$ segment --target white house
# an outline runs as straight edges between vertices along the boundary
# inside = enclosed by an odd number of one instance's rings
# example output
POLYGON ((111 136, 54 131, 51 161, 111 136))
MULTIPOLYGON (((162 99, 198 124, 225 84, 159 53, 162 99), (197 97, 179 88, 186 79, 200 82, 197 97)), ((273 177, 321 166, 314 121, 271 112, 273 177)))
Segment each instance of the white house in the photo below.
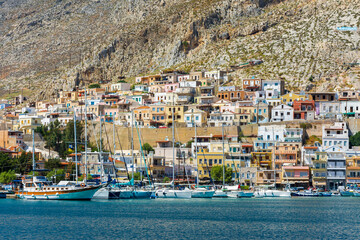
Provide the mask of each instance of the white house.
POLYGON ((257 140, 254 141, 254 148, 255 150, 272 148, 275 144, 277 142, 284 142, 285 140, 285 133, 286 125, 267 125, 265 126, 259 126, 258 129, 258 136, 257 140))
POLYGON ((344 122, 336 122, 331 125, 325 125, 323 126, 322 135, 322 144, 323 148, 326 148, 337 147, 345 151, 349 149, 349 134, 346 123, 344 122))
POLYGON ((176 102, 177 100, 177 94, 164 92, 160 92, 158 93, 154 93, 154 97, 153 95, 152 100, 154 103, 160 103, 171 104, 176 102))
POLYGON ((280 104, 282 105, 277 106, 272 109, 272 122, 288 121, 292 121, 294 118, 294 111, 292 107, 284 104, 280 104))
POLYGON ((215 112, 211 112, 209 117, 208 120, 208 126, 213 127, 220 127, 224 125, 225 126, 230 126, 234 125, 235 115, 235 113, 230 111, 218 112, 220 111, 213 111, 215 112))
POLYGON ((285 85, 283 80, 262 80, 262 90, 265 91, 272 89, 270 90, 275 90, 281 94, 281 95, 284 94, 284 85, 285 85))
POLYGON ((341 101, 341 113, 360 113, 360 101, 341 101))
POLYGON ((187 126, 188 127, 194 127, 195 125, 200 127, 201 126, 207 122, 207 115, 205 111, 193 107, 189 109, 184 113, 184 119, 187 126))

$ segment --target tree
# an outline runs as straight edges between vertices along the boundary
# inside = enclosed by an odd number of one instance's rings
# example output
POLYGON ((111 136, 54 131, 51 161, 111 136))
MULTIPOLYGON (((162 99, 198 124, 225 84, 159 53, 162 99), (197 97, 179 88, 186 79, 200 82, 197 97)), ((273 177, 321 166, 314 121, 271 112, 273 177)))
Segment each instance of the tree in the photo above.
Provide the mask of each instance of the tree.
POLYGON ((134 180, 140 180, 140 176, 141 176, 139 172, 135 172, 137 173, 134 173, 134 180))
POLYGON ((12 170, 14 167, 14 163, 13 159, 11 159, 9 155, 5 153, 0 153, 0 172, 5 172, 9 170, 12 170))
POLYGON ((0 175, 0 183, 1 183, 5 184, 10 183, 14 180, 16 179, 16 175, 14 170, 10 170, 6 172, 2 172, 0 175))
POLYGON ((65 171, 62 169, 54 169, 54 170, 49 172, 46 177, 47 177, 48 180, 52 180, 56 183, 60 182, 60 181, 65 179, 65 171), (56 176, 56 180, 55 178, 56 176))
MULTIPOLYGON (((83 181, 84 179, 84 175, 83 175, 79 177, 78 178, 79 181, 83 181)), ((87 180, 92 180, 93 179, 91 175, 90 174, 87 176, 87 180)))
POLYGON ((360 146, 360 132, 358 132, 354 135, 350 136, 349 141, 351 146, 360 146))
POLYGON ((60 159, 50 159, 46 162, 45 163, 45 169, 51 170, 55 169, 60 168, 61 164, 60 159))
POLYGON ((16 159, 17 166, 16 168, 16 172, 21 174, 22 175, 26 174, 25 173, 30 171, 32 167, 32 158, 31 153, 22 152, 20 156, 16 159))
MULTIPOLYGON (((211 172, 211 176, 213 180, 219 182, 223 181, 223 166, 219 166, 221 165, 212 167, 211 172)), ((225 182, 228 183, 232 181, 232 168, 228 167, 225 167, 225 182)))
POLYGON ((322 141, 319 137, 318 137, 314 135, 310 136, 306 141, 307 146, 308 145, 312 145, 316 142, 319 142, 321 145, 322 141))
POLYGON ((90 84, 88 88, 91 89, 98 88, 102 87, 98 84, 96 83, 94 84, 90 84))
POLYGON ((167 177, 164 177, 163 182, 164 183, 166 183, 170 181, 171 180, 167 177))
POLYGON ((148 143, 144 143, 142 147, 143 151, 144 151, 148 154, 150 151, 154 151, 154 150, 150 144, 148 143))
POLYGON ((187 148, 191 148, 191 146, 194 141, 192 140, 191 140, 187 142, 185 147, 187 148))

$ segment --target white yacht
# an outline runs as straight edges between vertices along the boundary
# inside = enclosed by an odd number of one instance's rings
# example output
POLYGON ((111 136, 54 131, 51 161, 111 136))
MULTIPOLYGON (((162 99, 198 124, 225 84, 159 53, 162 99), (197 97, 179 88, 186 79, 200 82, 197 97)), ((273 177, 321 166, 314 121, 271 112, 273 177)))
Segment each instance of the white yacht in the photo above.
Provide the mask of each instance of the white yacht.
POLYGON ((190 199, 192 196, 192 191, 188 188, 183 189, 185 190, 179 190, 164 188, 156 190, 155 195, 158 198, 177 198, 190 199))
POLYGON ((291 193, 288 189, 287 191, 271 189, 258 189, 254 192, 254 196, 258 198, 267 197, 291 197, 291 193))

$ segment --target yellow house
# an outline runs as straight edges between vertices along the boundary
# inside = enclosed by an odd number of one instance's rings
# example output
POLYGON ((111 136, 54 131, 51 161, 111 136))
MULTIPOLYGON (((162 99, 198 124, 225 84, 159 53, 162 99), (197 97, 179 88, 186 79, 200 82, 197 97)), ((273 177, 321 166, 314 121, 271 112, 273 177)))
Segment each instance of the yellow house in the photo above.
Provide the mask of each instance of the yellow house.
POLYGON ((320 188, 326 188, 327 178, 327 153, 325 152, 315 152, 315 159, 311 162, 313 162, 311 169, 312 177, 312 183, 313 187, 320 188))
POLYGON ((199 179, 210 179, 211 170, 213 166, 222 166, 224 159, 222 152, 210 152, 206 149, 200 149, 197 153, 197 161, 198 167, 199 179))
POLYGON ((25 134, 30 134, 32 133, 32 129, 36 129, 37 127, 41 126, 41 121, 42 117, 40 116, 29 116, 25 115, 19 117, 19 131, 21 131, 25 134))
POLYGON ((300 94, 296 94, 292 92, 287 94, 286 94, 282 96, 281 97, 281 102, 284 104, 292 105, 294 101, 302 101, 307 99, 308 98, 304 95, 300 94))
POLYGON ((259 150, 256 152, 251 152, 251 167, 259 167, 268 169, 272 169, 273 162, 272 161, 272 151, 267 149, 265 150, 259 150))
POLYGON ((175 122, 180 123, 184 123, 184 112, 188 110, 188 106, 180 105, 176 106, 166 106, 165 109, 165 123, 166 125, 170 125, 172 122, 172 112, 174 112, 174 118, 175 122))
MULTIPOLYGON (((222 152, 211 152, 210 153, 208 149, 200 149, 197 154, 198 166, 199 175, 199 179, 210 179, 211 175, 211 171, 212 167, 217 166, 223 166, 223 161, 226 168, 232 168, 232 172, 233 172, 232 176, 233 180, 237 180, 240 179, 239 170, 240 172, 240 163, 238 158, 236 158, 232 159, 229 153, 225 152, 225 157, 222 152)), ((245 168, 245 162, 241 162, 241 168, 245 168)))

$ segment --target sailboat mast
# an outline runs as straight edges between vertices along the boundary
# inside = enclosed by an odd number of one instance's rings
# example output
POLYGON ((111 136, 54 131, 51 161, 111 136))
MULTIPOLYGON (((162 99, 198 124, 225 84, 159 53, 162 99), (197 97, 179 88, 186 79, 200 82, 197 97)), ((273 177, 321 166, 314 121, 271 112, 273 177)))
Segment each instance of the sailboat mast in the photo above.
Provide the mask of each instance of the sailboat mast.
POLYGON ((275 141, 275 146, 273 147, 274 149, 273 148, 272 158, 273 162, 274 174, 274 187, 276 191, 276 172, 275 157, 275 152, 277 144, 275 141))
POLYGON ((35 139, 34 133, 34 129, 32 129, 32 163, 33 175, 34 178, 35 174, 35 170, 36 166, 35 159, 35 142, 34 137, 35 139))
POLYGON ((197 151, 197 130, 196 121, 195 124, 195 159, 196 163, 197 175, 197 179, 196 184, 197 182, 197 188, 199 184, 199 171, 198 166, 197 151))
POLYGON ((85 172, 84 170, 85 176, 85 184, 87 184, 87 179, 88 175, 87 177, 88 172, 87 161, 87 91, 85 87, 85 172))
POLYGON ((172 139, 173 155, 173 164, 172 162, 173 168, 173 188, 174 190, 175 180, 175 133, 174 129, 175 125, 174 118, 174 103, 171 109, 172 113, 172 139))
POLYGON ((133 111, 132 109, 131 116, 131 151, 132 167, 132 180, 134 180, 134 156, 133 152, 134 148, 133 143, 133 128, 134 116, 133 111))
POLYGON ((241 162, 241 150, 242 152, 240 137, 239 140, 239 183, 241 187, 241 167, 242 169, 241 162))
POLYGON ((115 140, 115 118, 113 115, 113 159, 114 173, 115 173, 114 175, 116 178, 116 173, 115 158, 116 143, 115 140))
POLYGON ((101 183, 102 183, 104 175, 103 163, 102 148, 102 117, 100 114, 100 140, 99 147, 100 145, 99 149, 100 153, 99 151, 100 156, 101 168, 101 178, 100 176, 101 183))
POLYGON ((222 145, 223 159, 222 164, 223 162, 222 166, 223 164, 223 186, 225 186, 225 160, 224 145, 224 122, 222 125, 222 145))
POLYGON ((74 143, 75 151, 75 161, 76 167, 75 165, 76 172, 75 170, 76 178, 76 184, 78 184, 78 164, 77 149, 77 136, 76 131, 77 133, 76 124, 76 114, 74 109, 74 139, 75 145, 74 143))

